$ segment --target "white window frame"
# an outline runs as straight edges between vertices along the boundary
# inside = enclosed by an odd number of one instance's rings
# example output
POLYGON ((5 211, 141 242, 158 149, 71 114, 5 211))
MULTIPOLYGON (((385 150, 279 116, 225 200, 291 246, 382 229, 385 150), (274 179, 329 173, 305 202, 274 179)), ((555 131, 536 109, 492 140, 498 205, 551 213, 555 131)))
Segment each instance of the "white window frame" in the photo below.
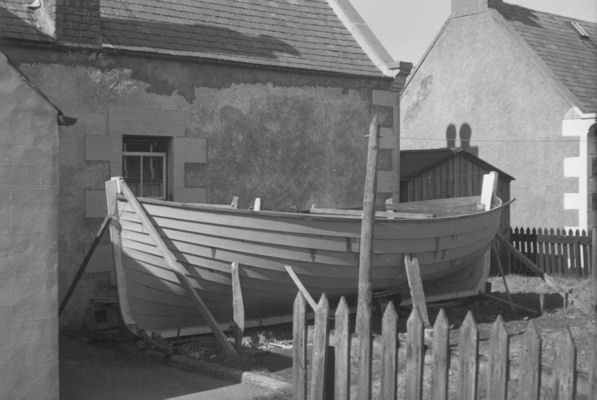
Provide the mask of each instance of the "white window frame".
POLYGON ((167 173, 166 166, 167 154, 158 152, 131 152, 123 151, 123 163, 124 161, 124 157, 131 156, 136 157, 140 157, 140 182, 139 189, 140 193, 138 193, 138 197, 145 197, 166 200, 167 187, 166 186, 166 179, 167 173), (162 169, 163 173, 162 182, 162 196, 153 196, 149 197, 143 195, 143 157, 160 157, 162 160, 162 169))

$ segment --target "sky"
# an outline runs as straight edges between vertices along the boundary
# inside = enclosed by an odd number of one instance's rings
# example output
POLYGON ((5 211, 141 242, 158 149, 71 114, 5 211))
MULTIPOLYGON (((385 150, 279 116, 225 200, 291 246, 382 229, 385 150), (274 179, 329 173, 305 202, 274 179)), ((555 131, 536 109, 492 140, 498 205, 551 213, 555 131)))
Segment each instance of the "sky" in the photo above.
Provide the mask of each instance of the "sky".
MULTIPOLYGON (((407 61, 416 64, 419 60, 449 15, 451 0, 351 0, 350 1, 382 43, 396 61, 407 61)), ((508 3, 520 5, 529 8, 589 21, 597 22, 597 0, 509 0, 508 3)))

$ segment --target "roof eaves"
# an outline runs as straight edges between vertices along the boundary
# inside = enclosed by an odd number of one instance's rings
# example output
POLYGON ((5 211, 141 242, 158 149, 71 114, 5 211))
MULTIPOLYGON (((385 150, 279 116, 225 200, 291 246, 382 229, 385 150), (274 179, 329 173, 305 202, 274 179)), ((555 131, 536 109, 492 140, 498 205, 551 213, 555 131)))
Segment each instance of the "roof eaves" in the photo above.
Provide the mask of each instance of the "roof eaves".
POLYGON ((34 84, 20 68, 14 63, 10 59, 7 55, 0 51, 0 56, 4 57, 8 65, 16 71, 20 75, 24 82, 56 111, 57 115, 57 120, 59 125, 69 126, 76 123, 77 119, 72 117, 66 116, 60 108, 38 87, 34 84))
POLYGON ((335 70, 323 68, 293 67, 282 64, 278 65, 271 63, 263 63, 256 60, 253 62, 243 57, 238 57, 222 55, 215 55, 211 53, 196 52, 192 51, 171 50, 147 47, 114 45, 107 43, 103 43, 101 47, 105 50, 115 52, 140 53, 146 55, 150 55, 163 57, 168 56, 183 59, 198 59, 213 63, 220 64, 242 65, 254 67, 259 67, 277 70, 285 70, 304 71, 314 73, 318 73, 341 76, 357 77, 371 79, 389 80, 392 78, 381 74, 369 74, 335 70))

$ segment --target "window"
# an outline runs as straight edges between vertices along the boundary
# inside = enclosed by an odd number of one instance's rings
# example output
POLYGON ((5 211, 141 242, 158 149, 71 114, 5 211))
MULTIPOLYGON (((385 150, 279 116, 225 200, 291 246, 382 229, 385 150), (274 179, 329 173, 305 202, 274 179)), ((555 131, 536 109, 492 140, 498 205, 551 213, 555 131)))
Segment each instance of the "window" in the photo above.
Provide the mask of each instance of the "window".
POLYGON ((133 192, 136 196, 163 199, 167 199, 167 158, 169 143, 169 138, 137 136, 123 136, 123 177, 133 192))

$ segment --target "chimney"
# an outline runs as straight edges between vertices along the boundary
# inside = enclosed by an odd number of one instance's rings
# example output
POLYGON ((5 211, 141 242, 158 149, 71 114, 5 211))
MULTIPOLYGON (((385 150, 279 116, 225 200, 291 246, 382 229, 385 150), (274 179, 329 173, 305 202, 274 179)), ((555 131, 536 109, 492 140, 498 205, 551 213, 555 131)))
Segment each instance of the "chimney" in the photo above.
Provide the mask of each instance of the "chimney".
POLYGON ((38 22, 39 27, 45 33, 56 38, 58 43, 69 46, 97 48, 101 45, 100 16, 100 0, 41 0, 41 7, 32 10, 38 22))
POLYGON ((401 62, 394 62, 391 66, 390 64, 388 68, 393 71, 399 72, 395 76, 392 85, 392 90, 394 91, 401 92, 405 85, 407 78, 411 72, 413 67, 413 63, 400 61, 401 62))
POLYGON ((451 17, 459 17, 467 15, 481 13, 487 11, 488 7, 494 8, 498 6, 502 3, 502 0, 452 0, 451 5, 451 17))

